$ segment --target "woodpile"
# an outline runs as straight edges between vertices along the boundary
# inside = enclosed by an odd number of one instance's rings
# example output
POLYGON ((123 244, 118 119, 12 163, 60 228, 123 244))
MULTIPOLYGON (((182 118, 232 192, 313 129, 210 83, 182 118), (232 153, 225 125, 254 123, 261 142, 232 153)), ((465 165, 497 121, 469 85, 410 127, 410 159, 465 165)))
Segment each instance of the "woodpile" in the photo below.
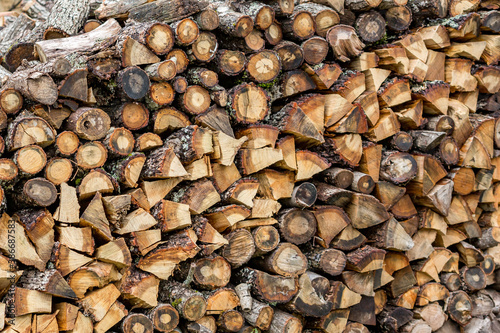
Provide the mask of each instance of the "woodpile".
POLYGON ((453 333, 500 332, 500 216, 500 14, 498 1, 454 0, 257 0, 246 1, 182 0, 5 0, 0 3, 0 324, 1 333, 174 332, 216 333, 354 332, 453 333))

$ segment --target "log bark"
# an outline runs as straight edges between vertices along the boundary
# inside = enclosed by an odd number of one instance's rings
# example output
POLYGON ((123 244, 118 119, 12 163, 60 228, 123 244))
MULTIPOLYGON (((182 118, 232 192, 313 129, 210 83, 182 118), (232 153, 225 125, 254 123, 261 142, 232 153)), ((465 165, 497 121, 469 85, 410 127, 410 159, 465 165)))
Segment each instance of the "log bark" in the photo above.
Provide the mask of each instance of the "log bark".
POLYGON ((238 12, 242 13, 251 17, 254 22, 255 27, 261 30, 267 29, 273 22, 275 18, 275 12, 273 8, 263 3, 255 1, 249 1, 251 2, 239 3, 233 3, 232 5, 238 12))
POLYGON ((101 43, 107 39, 113 37, 119 32, 121 28, 117 20, 111 19, 104 24, 93 30, 85 34, 74 36, 60 40, 55 40, 39 41, 35 43, 35 49, 41 60, 45 62, 49 59, 64 56, 76 52, 81 52, 90 50, 95 48, 99 49, 101 43))
POLYGON ((52 78, 47 74, 38 71, 34 68, 26 68, 25 70, 17 71, 11 75, 2 87, 5 88, 12 88, 18 91, 25 97, 38 102, 39 103, 47 105, 51 105, 55 103, 58 95, 56 86, 52 78))
POLYGON ((240 281, 245 281, 251 285, 253 295, 259 299, 266 302, 270 302, 285 303, 291 300, 298 291, 298 281, 294 278, 287 278, 275 275, 271 275, 261 271, 245 267, 236 273, 236 279, 240 281), (281 293, 276 293, 276 290, 281 290, 281 293))
POLYGON ((270 327, 274 313, 274 309, 270 306, 264 303, 260 302, 256 300, 252 300, 252 309, 248 312, 244 312, 243 315, 248 323, 255 327, 259 329, 266 330, 270 327))
POLYGON ((86 0, 77 4, 71 1, 59 0, 54 2, 52 9, 46 20, 45 24, 46 26, 43 37, 45 40, 54 39, 75 35, 83 26, 89 15, 90 9, 90 1, 86 0))
POLYGON ((130 9, 128 17, 138 22, 158 21, 168 23, 170 23, 194 14, 207 7, 208 3, 204 1, 198 2, 200 1, 159 1, 154 3, 148 3, 140 4, 130 9))
POLYGON ((3 57, 7 53, 12 46, 21 40, 28 35, 35 26, 36 22, 26 14, 22 13, 10 24, 1 32, 2 41, 0 44, 0 53, 3 57))
POLYGON ((201 293, 195 291, 177 282, 172 281, 160 286, 159 296, 160 300, 164 300, 175 303, 175 307, 181 317, 193 321, 200 319, 205 315, 206 309, 206 302, 201 293))

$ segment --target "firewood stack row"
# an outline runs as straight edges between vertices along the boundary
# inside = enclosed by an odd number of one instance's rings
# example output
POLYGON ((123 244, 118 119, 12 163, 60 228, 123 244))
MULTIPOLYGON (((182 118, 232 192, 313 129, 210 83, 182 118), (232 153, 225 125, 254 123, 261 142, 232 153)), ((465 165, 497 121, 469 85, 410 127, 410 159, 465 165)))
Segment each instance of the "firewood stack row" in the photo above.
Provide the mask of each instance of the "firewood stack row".
POLYGON ((267 0, 258 1, 140 0, 28 0, 4 2, 13 6, 2 14, 0 36, 0 152, 0 332, 242 332, 441 332, 500 332, 500 227, 498 206, 500 197, 500 17, 498 1, 460 0, 324 0, 311 1, 267 0))

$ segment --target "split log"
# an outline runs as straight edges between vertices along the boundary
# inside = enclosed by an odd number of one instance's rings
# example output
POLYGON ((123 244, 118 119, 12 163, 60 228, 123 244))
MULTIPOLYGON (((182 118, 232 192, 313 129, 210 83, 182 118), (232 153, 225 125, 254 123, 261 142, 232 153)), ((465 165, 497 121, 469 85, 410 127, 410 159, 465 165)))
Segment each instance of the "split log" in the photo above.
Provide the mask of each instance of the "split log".
POLYGON ((368 238, 373 241, 376 246, 385 249, 399 251, 407 251, 413 248, 414 244, 413 240, 409 236, 401 225, 393 217, 389 221, 385 222, 382 226, 375 228, 371 229, 370 234, 368 238))
POLYGON ((347 329, 347 323, 349 315, 350 309, 338 309, 332 311, 327 315, 323 317, 318 319, 314 319, 308 326, 312 327, 312 328, 325 330, 331 327, 337 330, 342 330, 347 329))
POLYGON ((391 80, 386 80, 382 85, 377 92, 379 99, 380 105, 383 107, 393 107, 404 103, 411 100, 410 86, 406 80, 399 78, 395 78, 391 80))
POLYGON ((406 54, 406 50, 401 46, 397 45, 393 45, 385 48, 376 49, 374 50, 379 58, 379 67, 392 70, 400 74, 407 74, 409 70, 409 60, 406 54))
POLYGON ((300 288, 299 291, 292 301, 286 304, 286 307, 297 313, 317 317, 322 317, 328 314, 333 309, 333 303, 325 299, 325 296, 329 290, 330 284, 327 279, 313 272, 307 272, 299 277, 299 284, 300 288))
POLYGON ((373 197, 368 195, 355 193, 350 204, 346 208, 346 212, 350 218, 352 222, 353 227, 358 228, 364 228, 379 224, 389 219, 389 215, 385 209, 379 201, 373 197))
POLYGON ((369 140, 377 142, 387 138, 399 132, 400 130, 400 124, 398 119, 396 115, 390 108, 380 110, 380 117, 376 125, 369 129, 365 135, 369 140))
POLYGON ((240 204, 244 205, 249 208, 252 208, 253 204, 253 199, 257 193, 259 187, 259 183, 257 179, 250 177, 246 178, 242 178, 238 174, 238 179, 231 185, 229 185, 227 189, 222 196, 222 200, 231 203, 236 204, 240 204))
POLYGON ((312 90, 316 88, 316 85, 313 79, 302 70, 298 69, 282 73, 278 78, 280 84, 272 85, 268 91, 270 93, 271 101, 279 100, 279 99, 300 94, 300 93, 312 90))
POLYGON ((212 292, 205 292, 204 294, 207 304, 207 315, 216 314, 220 315, 225 311, 235 309, 239 304, 239 300, 238 296, 235 291, 231 288, 221 288, 217 290, 212 292))
POLYGON ((279 112, 273 114, 268 121, 269 125, 276 127, 281 131, 285 133, 294 135, 296 143, 313 143, 315 144, 325 142, 322 134, 313 122, 296 102, 287 103, 279 112))
POLYGON ((328 30, 326 37, 327 40, 330 44, 335 55, 339 60, 344 62, 349 61, 351 57, 359 56, 362 52, 360 50, 364 48, 364 44, 359 40, 354 28, 346 25, 336 25, 328 30))
POLYGON ((175 267, 179 262, 194 257, 198 253, 200 249, 195 243, 197 239, 195 232, 191 229, 186 229, 171 235, 165 243, 151 251, 138 262, 137 267, 147 272, 154 273, 158 278, 166 279, 171 275, 175 267), (173 253, 180 254, 176 257, 173 257, 173 253))
MULTIPOLYGON (((161 134, 163 133, 170 134, 175 131, 184 127, 191 125, 188 117, 182 112, 172 107, 166 107, 158 110, 154 112, 152 119, 154 122, 153 126, 153 130, 155 134, 161 134)), ((139 138, 136 139, 139 141, 139 138)), ((143 109, 147 110, 146 108, 143 109)), ((138 112, 135 113, 138 114, 138 112)))

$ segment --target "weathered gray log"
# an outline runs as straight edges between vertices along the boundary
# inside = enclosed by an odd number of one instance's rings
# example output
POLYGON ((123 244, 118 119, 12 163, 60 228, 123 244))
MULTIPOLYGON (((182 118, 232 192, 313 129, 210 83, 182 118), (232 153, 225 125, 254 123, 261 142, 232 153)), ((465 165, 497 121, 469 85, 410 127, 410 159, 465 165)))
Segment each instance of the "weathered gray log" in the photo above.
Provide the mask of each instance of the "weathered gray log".
POLYGON ((156 21, 160 21, 166 23, 171 23, 194 14, 202 10, 208 6, 208 2, 203 0, 158 0, 160 1, 149 2, 131 9, 128 17, 137 22, 156 21))
POLYGON ((35 43, 35 49, 41 61, 45 62, 49 59, 64 56, 72 53, 79 52, 88 51, 95 48, 99 49, 101 45, 105 43, 108 39, 116 36, 121 29, 120 25, 115 19, 110 19, 97 28, 87 33, 62 39, 39 41, 35 43))
POLYGON ((11 46, 18 42, 31 32, 31 31, 35 26, 35 22, 25 14, 20 14, 16 20, 0 31, 0 56, 3 56, 9 50, 11 46))
POLYGON ((46 21, 46 28, 44 32, 44 40, 71 36, 76 34, 81 30, 89 15, 90 11, 90 0, 81 0, 77 1, 71 0, 57 0, 54 5, 46 21))

